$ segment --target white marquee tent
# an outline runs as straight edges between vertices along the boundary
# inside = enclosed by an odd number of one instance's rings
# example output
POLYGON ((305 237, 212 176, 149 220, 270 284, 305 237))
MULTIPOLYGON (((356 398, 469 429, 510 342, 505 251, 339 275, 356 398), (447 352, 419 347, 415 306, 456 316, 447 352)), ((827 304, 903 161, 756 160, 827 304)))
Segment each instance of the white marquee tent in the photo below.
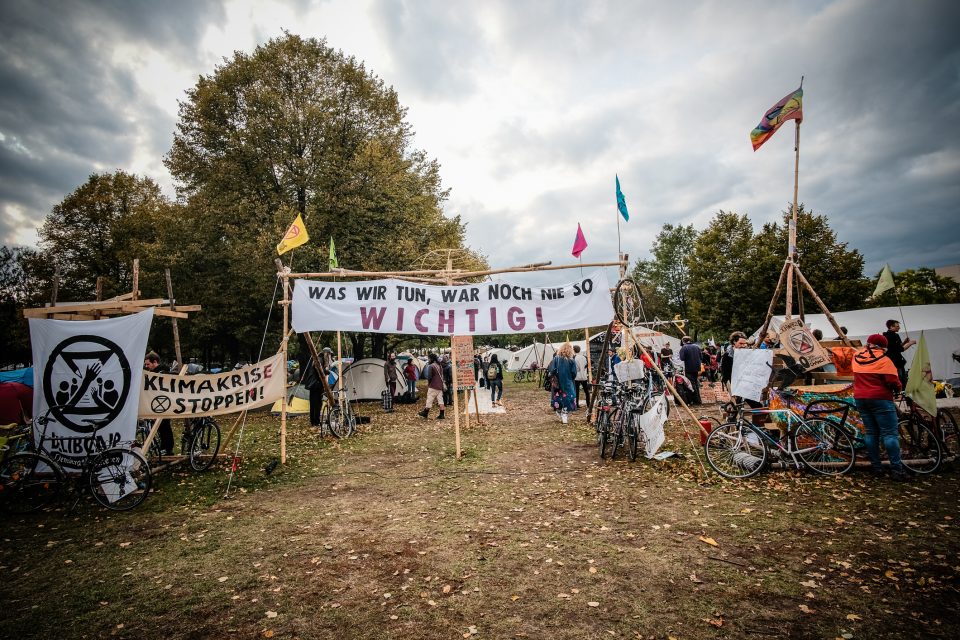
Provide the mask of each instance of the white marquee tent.
MULTIPOLYGON (((353 362, 344 369, 343 376, 343 385, 350 400, 380 400, 382 392, 387 389, 384 377, 384 367, 387 361, 377 358, 365 358, 353 362)), ((404 376, 399 358, 395 364, 398 378, 397 393, 401 393, 405 389, 404 376)))
MULTIPOLYGON (((918 339, 923 331, 929 352, 934 379, 947 380, 960 377, 960 364, 952 358, 954 352, 960 353, 960 304, 902 306, 903 317, 900 335, 906 330, 911 338, 918 339)), ((837 324, 847 328, 847 337, 865 342, 869 335, 886 331, 886 321, 892 319, 901 320, 901 308, 894 307, 877 308, 833 313, 837 324)), ((827 340, 836 337, 836 332, 823 314, 808 315, 804 319, 811 329, 820 329, 827 340)), ((771 329, 777 331, 785 316, 774 316, 771 320, 771 329)), ((905 352, 908 370, 915 352, 915 346, 905 352)))

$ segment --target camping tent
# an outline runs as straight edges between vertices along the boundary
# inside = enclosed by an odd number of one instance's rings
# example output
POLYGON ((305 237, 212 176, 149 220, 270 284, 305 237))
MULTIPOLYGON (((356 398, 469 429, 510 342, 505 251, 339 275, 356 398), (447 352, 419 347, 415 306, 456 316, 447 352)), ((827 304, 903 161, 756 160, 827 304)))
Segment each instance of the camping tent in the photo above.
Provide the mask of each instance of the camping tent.
MULTIPOLYGON (((960 376, 960 364, 952 359, 953 352, 960 350, 960 304, 902 306, 904 327, 900 331, 908 330, 910 338, 919 339, 922 330, 927 343, 934 379, 949 380, 960 376)), ((865 341, 870 334, 884 333, 886 320, 900 319, 901 307, 883 307, 878 308, 832 313, 837 324, 847 328, 847 338, 865 341)), ((804 321, 813 329, 820 329, 827 340, 836 337, 836 332, 823 314, 807 314, 804 321)), ((771 329, 777 331, 785 316, 774 316, 771 320, 771 329)), ((905 354, 908 369, 911 365, 915 348, 911 347, 905 354)), ((758 328, 753 337, 760 333, 758 328)))
POLYGON ((397 360, 400 366, 401 370, 405 367, 408 360, 412 361, 418 373, 418 379, 422 377, 423 373, 424 363, 416 356, 409 352, 403 352, 398 354, 397 355, 397 360))
MULTIPOLYGON (((343 374, 343 384, 349 400, 380 400, 382 392, 387 389, 384 377, 384 367, 387 361, 377 358, 364 358, 354 362, 345 368, 343 374)), ((394 365, 397 371, 398 381, 397 392, 401 393, 405 387, 403 383, 404 377, 399 357, 394 365)))
MULTIPOLYGON (((297 383, 287 389, 287 416, 293 416, 308 415, 310 406, 309 397, 309 391, 303 384, 297 383)), ((271 406, 271 413, 274 415, 281 415, 282 400, 278 400, 271 406)))
POLYGON ((488 362, 491 355, 496 354, 499 362, 505 366, 510 360, 513 354, 510 350, 501 348, 492 348, 481 355, 484 362, 488 362))
POLYGON ((533 344, 517 351, 512 353, 507 361, 507 370, 512 371, 517 371, 521 369, 531 369, 535 362, 538 367, 546 367, 551 361, 555 353, 554 345, 535 342, 533 344))

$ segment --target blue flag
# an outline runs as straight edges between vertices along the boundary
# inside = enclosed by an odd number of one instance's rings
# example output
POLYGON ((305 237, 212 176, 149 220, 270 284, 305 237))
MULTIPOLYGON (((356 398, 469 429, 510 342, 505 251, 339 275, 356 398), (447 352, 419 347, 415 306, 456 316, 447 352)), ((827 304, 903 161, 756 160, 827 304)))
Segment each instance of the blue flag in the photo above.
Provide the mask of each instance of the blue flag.
POLYGON ((620 213, 623 217, 625 221, 629 221, 629 214, 625 200, 624 196, 621 190, 618 176, 614 176, 616 177, 616 190, 617 206, 620 213))

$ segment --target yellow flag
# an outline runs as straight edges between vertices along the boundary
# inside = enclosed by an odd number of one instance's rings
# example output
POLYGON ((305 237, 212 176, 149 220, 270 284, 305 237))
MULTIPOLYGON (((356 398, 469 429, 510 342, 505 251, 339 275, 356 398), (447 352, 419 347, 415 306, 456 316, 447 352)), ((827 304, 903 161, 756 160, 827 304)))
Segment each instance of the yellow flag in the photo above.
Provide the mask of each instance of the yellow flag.
POLYGON ((886 264, 879 277, 877 285, 873 295, 875 297, 890 289, 893 289, 895 286, 892 272, 888 264, 886 264))
POLYGON ((905 391, 908 396, 918 405, 931 415, 936 416, 937 410, 936 395, 927 345, 922 331, 916 348, 905 391))
POLYGON ((293 224, 289 227, 280 243, 277 246, 277 252, 280 255, 307 242, 310 238, 301 216, 299 213, 293 224))

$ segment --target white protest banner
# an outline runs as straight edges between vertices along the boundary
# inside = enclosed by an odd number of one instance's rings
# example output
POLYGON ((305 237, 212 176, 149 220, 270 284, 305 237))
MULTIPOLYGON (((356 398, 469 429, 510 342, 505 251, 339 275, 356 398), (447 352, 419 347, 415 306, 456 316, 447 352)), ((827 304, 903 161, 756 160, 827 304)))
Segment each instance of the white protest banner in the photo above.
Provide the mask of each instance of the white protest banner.
POLYGON ((656 399, 652 407, 639 417, 639 427, 645 436, 645 455, 649 459, 654 456, 665 440, 664 425, 668 416, 668 401, 665 395, 661 394, 656 399))
POLYGON ((130 316, 104 320, 76 321, 29 319, 34 366, 34 397, 34 416, 44 416, 50 408, 49 420, 46 425, 34 424, 34 438, 37 442, 42 434, 44 450, 68 470, 79 468, 83 459, 99 447, 106 448, 135 440, 138 394, 141 382, 142 368, 153 312, 149 309, 130 316), (92 439, 93 427, 100 424, 95 445, 92 439))
POLYGON ((758 402, 761 401, 761 393, 768 384, 772 371, 772 365, 773 351, 766 349, 734 349, 733 354, 733 363, 731 377, 731 394, 737 396, 758 402))
POLYGON ((429 335, 473 335, 535 333, 607 325, 614 316, 605 271, 595 270, 572 283, 544 286, 530 286, 505 281, 452 286, 423 285, 395 279, 332 283, 297 280, 294 287, 292 324, 295 332, 322 331, 348 331, 429 335))
POLYGON ((237 412, 271 404, 282 397, 285 390, 285 370, 282 353, 277 353, 273 357, 241 369, 218 374, 182 376, 145 372, 139 402, 139 416, 148 418, 206 416, 237 412))
POLYGON ((808 371, 812 369, 821 367, 832 362, 830 357, 825 348, 821 346, 810 330, 798 317, 784 322, 780 325, 779 338, 781 348, 794 358, 804 371, 808 371))

